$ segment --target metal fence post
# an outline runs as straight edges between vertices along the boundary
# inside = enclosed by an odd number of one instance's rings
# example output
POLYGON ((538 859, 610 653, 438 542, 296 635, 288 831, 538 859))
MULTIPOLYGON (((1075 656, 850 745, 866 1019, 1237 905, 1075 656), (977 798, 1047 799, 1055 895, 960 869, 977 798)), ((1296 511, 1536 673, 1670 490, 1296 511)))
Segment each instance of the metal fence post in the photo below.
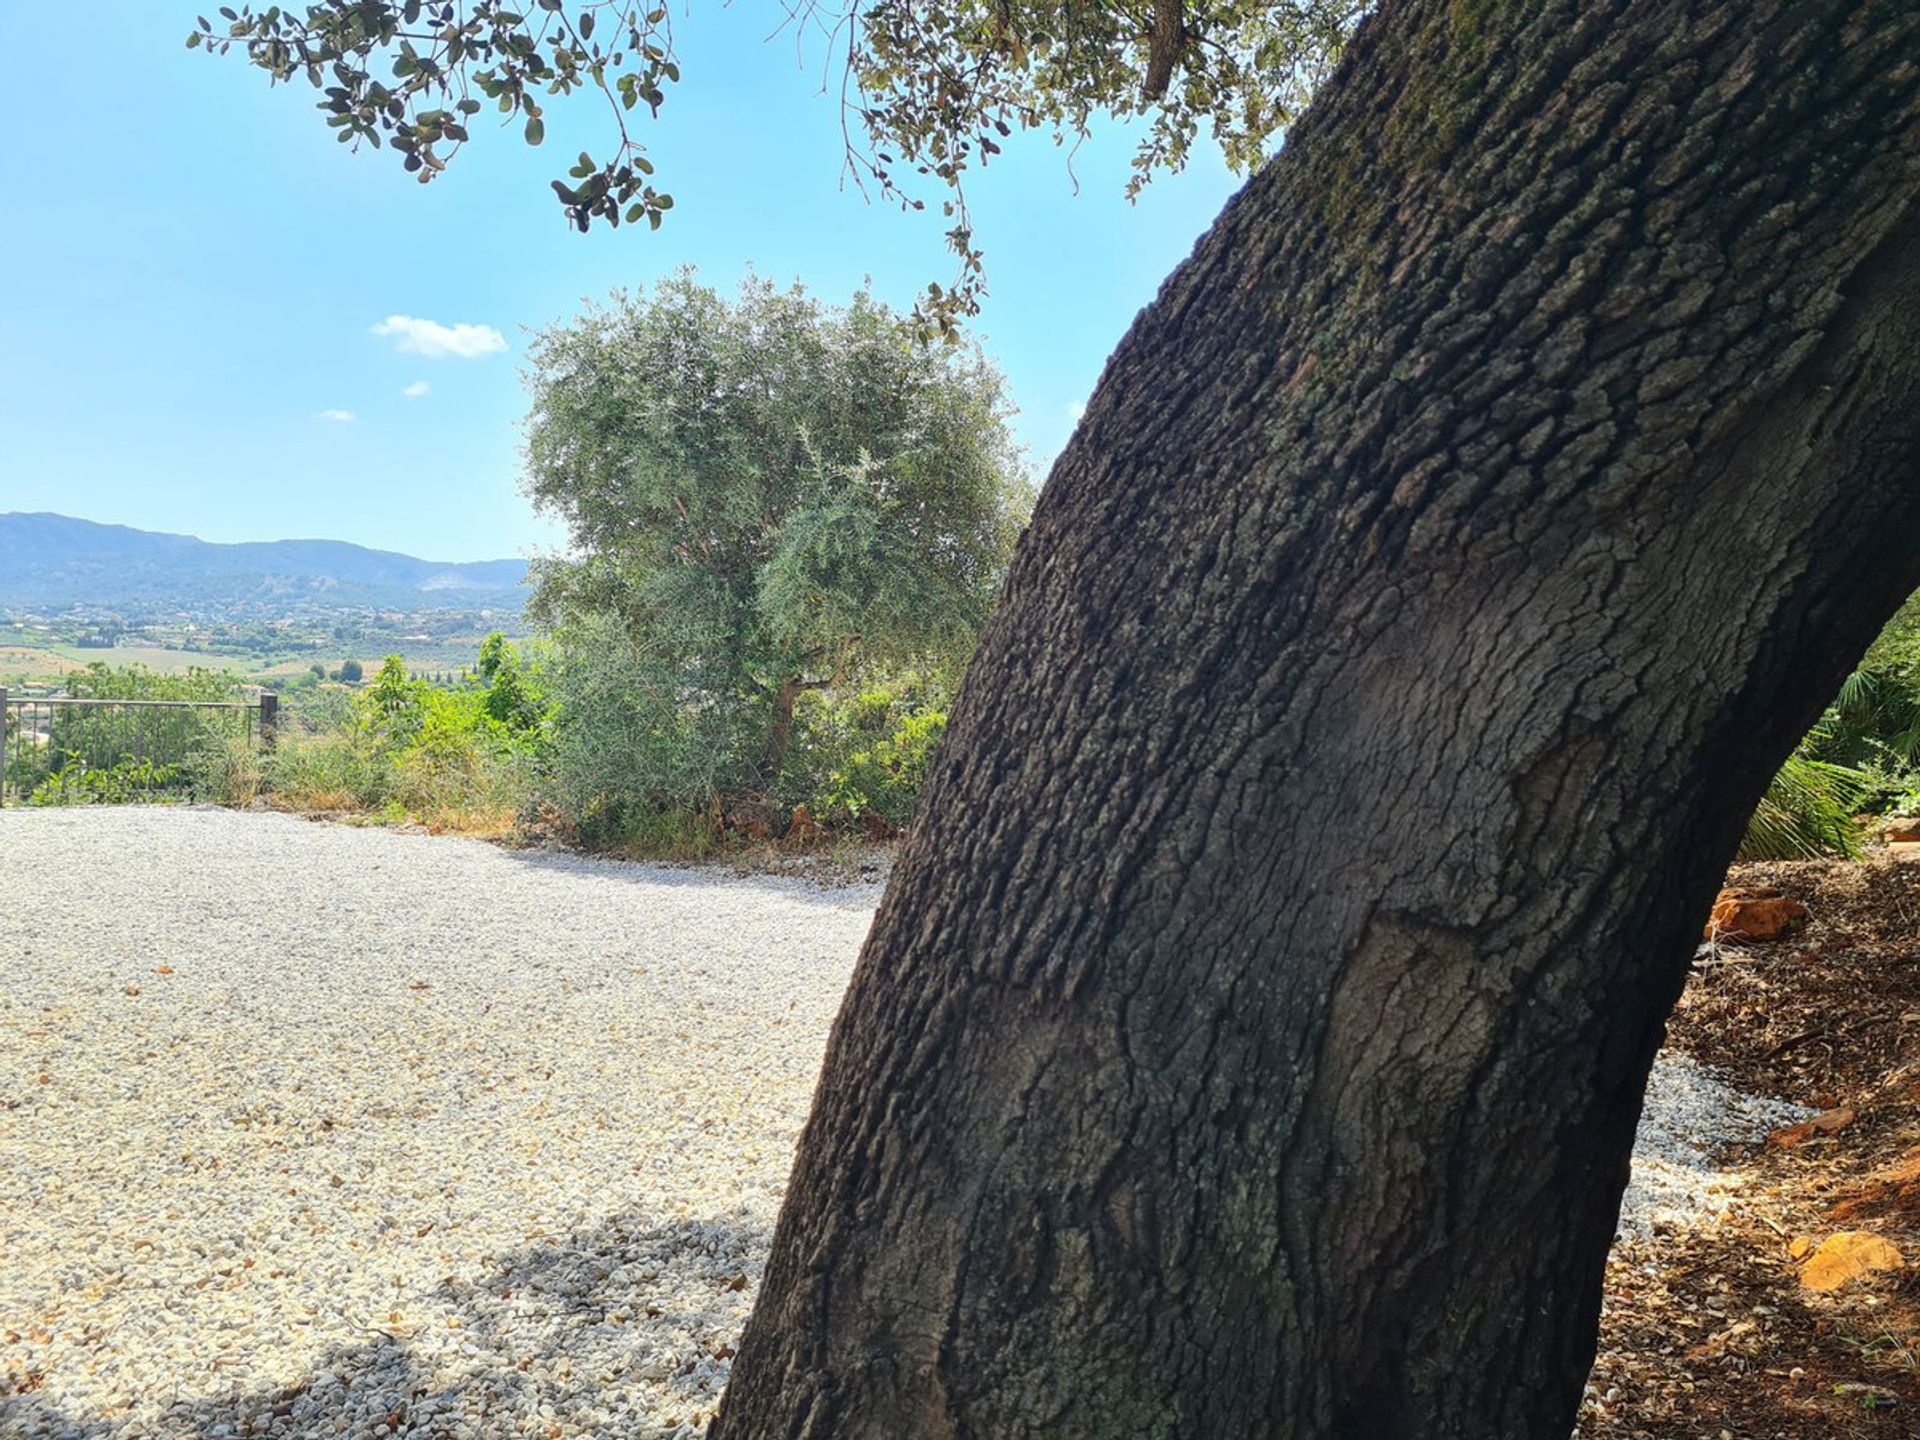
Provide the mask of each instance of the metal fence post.
POLYGON ((7 737, 8 703, 8 688, 0 685, 0 805, 4 805, 5 801, 9 766, 7 737))

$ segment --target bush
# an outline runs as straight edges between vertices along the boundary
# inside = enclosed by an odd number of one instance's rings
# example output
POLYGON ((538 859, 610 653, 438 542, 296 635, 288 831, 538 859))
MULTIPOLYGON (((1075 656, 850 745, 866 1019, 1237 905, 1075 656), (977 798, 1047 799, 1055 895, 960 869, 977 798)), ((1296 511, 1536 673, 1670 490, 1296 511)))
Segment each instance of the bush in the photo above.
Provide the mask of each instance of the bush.
MULTIPOLYGON (((45 728, 41 742, 9 746, 7 787, 41 803, 117 803, 164 798, 222 797, 225 786, 211 786, 200 762, 202 754, 244 744, 252 720, 240 709, 91 706, 50 706, 43 714, 45 728)), ((116 668, 97 662, 66 677, 64 690, 73 698, 91 700, 228 702, 240 699, 240 681, 230 674, 197 668, 180 675, 162 674, 138 665, 116 668)), ((10 712, 10 732, 17 723, 10 712)))
POLYGON ((104 766, 91 764, 78 755, 71 755, 34 788, 27 803, 38 806, 58 806, 84 804, 122 804, 178 797, 183 789, 181 768, 173 765, 156 765, 151 759, 127 760, 104 766))
POLYGON ((264 784, 261 751, 244 736, 208 736, 190 756, 184 768, 196 798, 237 807, 249 805, 259 794, 264 784))
POLYGON ((944 733, 950 685, 939 675, 908 674, 848 695, 813 689, 797 698, 792 739, 779 775, 770 782, 756 762, 764 744, 764 705, 758 696, 727 694, 688 680, 673 664, 648 651, 615 618, 594 615, 575 622, 557 636, 538 674, 549 702, 547 766, 535 793, 536 808, 560 833, 586 847, 656 855, 698 856, 718 846, 731 821, 754 834, 779 831, 787 813, 804 804, 818 820, 847 824, 875 816, 897 827, 913 817, 932 757, 944 733))
POLYGON ((276 803, 288 808, 303 810, 382 810, 387 804, 393 790, 392 759, 365 730, 357 728, 319 735, 284 736, 271 753, 263 757, 263 774, 276 803))
POLYGON ((416 819, 436 828, 503 831, 528 803, 545 743, 545 699, 518 661, 497 668, 493 685, 483 690, 449 690, 409 677, 398 656, 389 656, 365 690, 319 691, 283 724, 281 742, 262 758, 262 774, 280 806, 304 810, 353 810, 416 819))
POLYGON ((807 708, 796 752, 803 763, 788 767, 787 791, 821 820, 845 822, 875 815, 896 827, 907 825, 916 811, 930 765, 947 727, 947 687, 918 677, 904 677, 891 687, 877 687, 839 701, 821 698, 807 708))
POLYGON ((617 620, 595 616, 569 628, 557 642, 542 673, 551 708, 548 722, 550 765, 537 799, 562 815, 584 844, 601 848, 633 843, 639 834, 665 826, 673 832, 718 828, 722 797, 755 784, 753 767, 741 759, 755 716, 722 698, 688 693, 671 670, 643 654, 617 620))
POLYGON ((1811 758, 1805 751, 1797 751, 1775 776, 1750 821, 1736 858, 1743 860, 1785 860, 1823 857, 1856 858, 1860 852, 1860 827, 1854 816, 1876 785, 1876 777, 1867 772, 1811 758))
POLYGON ((138 700, 168 700, 221 702, 239 699, 242 681, 232 673, 195 666, 180 674, 161 674, 141 664, 113 667, 97 660, 82 670, 68 673, 63 683, 66 694, 79 698, 138 700))

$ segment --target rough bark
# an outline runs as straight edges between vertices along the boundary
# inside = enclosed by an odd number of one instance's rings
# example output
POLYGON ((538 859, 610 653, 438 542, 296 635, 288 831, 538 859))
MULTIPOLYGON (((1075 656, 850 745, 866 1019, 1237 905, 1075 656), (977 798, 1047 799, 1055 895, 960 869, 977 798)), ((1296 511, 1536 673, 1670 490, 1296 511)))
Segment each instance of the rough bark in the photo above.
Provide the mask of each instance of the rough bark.
POLYGON ((1566 1437, 1591 1357, 1602 1275, 1647 1072, 1709 896, 1765 779, 1920 572, 1919 10, 1907 0, 1690 5, 1673 0, 1388 0, 1281 157, 1247 186, 1123 342, 1044 494, 836 1027, 763 1288, 713 1440, 1079 1437, 1566 1437))
POLYGON ((781 681, 771 695, 771 720, 767 747, 760 764, 760 771, 769 788, 777 785, 791 746, 795 706, 799 696, 808 687, 797 676, 781 681))

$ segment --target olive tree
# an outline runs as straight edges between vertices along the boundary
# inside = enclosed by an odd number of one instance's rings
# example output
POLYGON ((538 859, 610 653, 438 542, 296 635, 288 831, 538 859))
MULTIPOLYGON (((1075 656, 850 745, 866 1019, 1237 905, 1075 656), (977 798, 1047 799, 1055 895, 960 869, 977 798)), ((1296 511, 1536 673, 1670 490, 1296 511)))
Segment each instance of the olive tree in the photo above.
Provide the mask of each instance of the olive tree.
POLYGON ((539 563, 533 609, 553 624, 600 612, 620 617, 641 653, 673 677, 692 703, 748 701, 760 733, 756 767, 768 783, 778 779, 792 738, 795 703, 804 692, 846 684, 876 669, 917 663, 957 667, 973 649, 1032 498, 1007 428, 1002 378, 975 349, 915 345, 902 318, 863 292, 842 309, 750 278, 732 301, 684 272, 543 332, 531 349, 526 485, 535 503, 566 522, 572 553, 539 563))

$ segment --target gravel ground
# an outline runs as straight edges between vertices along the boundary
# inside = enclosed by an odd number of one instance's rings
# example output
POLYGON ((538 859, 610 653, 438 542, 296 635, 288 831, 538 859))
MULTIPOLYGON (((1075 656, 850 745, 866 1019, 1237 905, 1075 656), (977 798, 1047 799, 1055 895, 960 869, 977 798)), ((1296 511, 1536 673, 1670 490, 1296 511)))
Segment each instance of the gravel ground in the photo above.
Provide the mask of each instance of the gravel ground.
POLYGON ((505 851, 483 844, 220 811, 129 808, 0 812, 0 1387, 0 1435, 71 1437, 422 1432, 466 1436, 693 1435, 710 1415, 750 1303, 825 1037, 878 893, 505 851))
MULTIPOLYGON (((212 810, 130 808, 0 813, 0 1162, 0 1437, 447 1436, 696 1436, 712 1413, 751 1301, 826 1034, 879 891, 510 852, 471 842, 212 810)), ((1723 1208, 1732 1177, 1713 1168, 1720 1141, 1755 1138, 1781 1116, 1739 1096, 1681 1057, 1657 1067, 1624 1228, 1634 1234, 1723 1208)))
POLYGON ((1812 1112, 1733 1089, 1689 1056, 1670 1050, 1657 1057, 1636 1137, 1632 1177, 1622 1205, 1620 1232, 1630 1239, 1648 1239, 1657 1228, 1680 1229, 1723 1213, 1734 1203, 1744 1176, 1740 1167, 1720 1164, 1718 1157, 1728 1144, 1762 1142, 1773 1128, 1802 1120, 1812 1112))

